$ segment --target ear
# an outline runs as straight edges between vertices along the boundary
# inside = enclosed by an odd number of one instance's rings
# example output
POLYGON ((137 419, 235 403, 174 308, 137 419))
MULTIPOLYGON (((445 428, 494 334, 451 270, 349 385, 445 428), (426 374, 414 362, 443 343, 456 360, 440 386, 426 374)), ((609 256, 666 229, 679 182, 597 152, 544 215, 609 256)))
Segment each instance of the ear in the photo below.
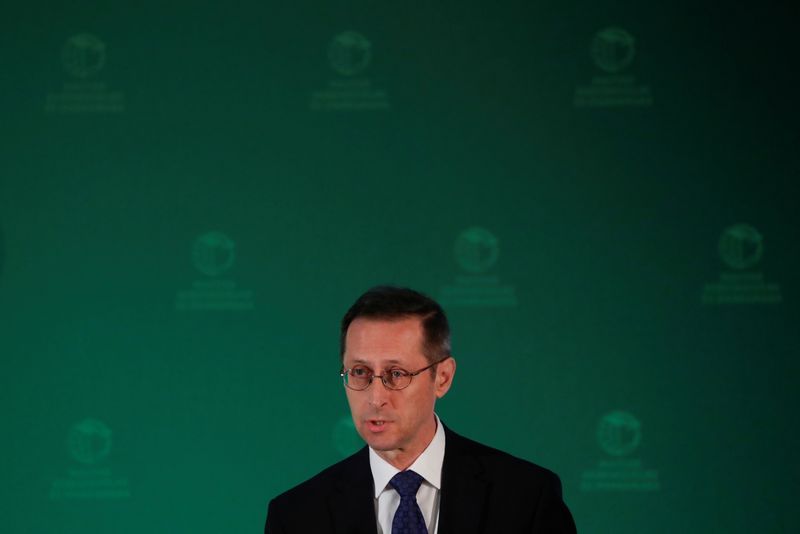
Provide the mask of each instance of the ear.
POLYGON ((435 380, 435 393, 437 398, 443 397, 451 387, 456 369, 456 363, 455 358, 451 357, 437 364, 435 380))

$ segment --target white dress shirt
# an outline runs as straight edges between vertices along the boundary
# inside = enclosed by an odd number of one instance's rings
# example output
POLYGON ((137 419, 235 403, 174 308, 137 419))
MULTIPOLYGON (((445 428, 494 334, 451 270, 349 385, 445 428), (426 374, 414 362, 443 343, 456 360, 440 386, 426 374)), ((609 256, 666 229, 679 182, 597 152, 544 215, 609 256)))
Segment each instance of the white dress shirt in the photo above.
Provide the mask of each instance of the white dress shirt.
MULTIPOLYGON (((425 521, 429 534, 436 534, 438 526, 442 466, 445 452, 445 433, 439 418, 435 415, 437 429, 432 441, 408 469, 412 470, 422 476, 423 480, 417 494, 417 501, 425 521)), ((400 496, 395 489, 389 486, 389 480, 400 471, 380 457, 371 447, 369 451, 370 465, 374 481, 375 509, 376 513, 378 534, 390 534, 393 517, 400 504, 400 496)))

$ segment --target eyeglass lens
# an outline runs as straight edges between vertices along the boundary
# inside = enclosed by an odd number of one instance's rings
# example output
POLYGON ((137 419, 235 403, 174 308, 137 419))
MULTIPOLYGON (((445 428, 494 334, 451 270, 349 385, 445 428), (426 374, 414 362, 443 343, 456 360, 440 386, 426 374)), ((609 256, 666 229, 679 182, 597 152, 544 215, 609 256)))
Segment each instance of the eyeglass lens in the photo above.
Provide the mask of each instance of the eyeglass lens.
POLYGON ((370 368, 363 366, 357 366, 347 371, 344 375, 345 384, 352 389, 366 389, 374 378, 382 379, 387 388, 394 389, 400 389, 405 387, 409 384, 411 377, 409 373, 401 369, 392 369, 385 371, 381 377, 376 376, 370 368))

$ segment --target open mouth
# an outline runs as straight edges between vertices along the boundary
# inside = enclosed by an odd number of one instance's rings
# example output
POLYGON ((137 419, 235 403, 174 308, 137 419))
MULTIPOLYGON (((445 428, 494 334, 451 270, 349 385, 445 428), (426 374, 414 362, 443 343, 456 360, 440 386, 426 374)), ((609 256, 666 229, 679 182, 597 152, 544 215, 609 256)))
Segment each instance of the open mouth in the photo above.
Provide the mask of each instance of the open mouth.
POLYGON ((388 426, 388 421, 375 419, 371 419, 367 420, 368 429, 372 432, 381 432, 385 430, 388 426))

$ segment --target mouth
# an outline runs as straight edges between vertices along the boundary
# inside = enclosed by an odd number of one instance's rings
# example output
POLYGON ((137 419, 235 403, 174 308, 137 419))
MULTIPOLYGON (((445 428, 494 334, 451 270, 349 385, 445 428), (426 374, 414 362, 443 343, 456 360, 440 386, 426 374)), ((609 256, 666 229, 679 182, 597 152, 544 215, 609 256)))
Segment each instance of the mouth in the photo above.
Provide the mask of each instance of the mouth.
POLYGON ((384 431, 388 426, 390 422, 382 419, 366 419, 367 426, 370 432, 377 433, 384 431))

